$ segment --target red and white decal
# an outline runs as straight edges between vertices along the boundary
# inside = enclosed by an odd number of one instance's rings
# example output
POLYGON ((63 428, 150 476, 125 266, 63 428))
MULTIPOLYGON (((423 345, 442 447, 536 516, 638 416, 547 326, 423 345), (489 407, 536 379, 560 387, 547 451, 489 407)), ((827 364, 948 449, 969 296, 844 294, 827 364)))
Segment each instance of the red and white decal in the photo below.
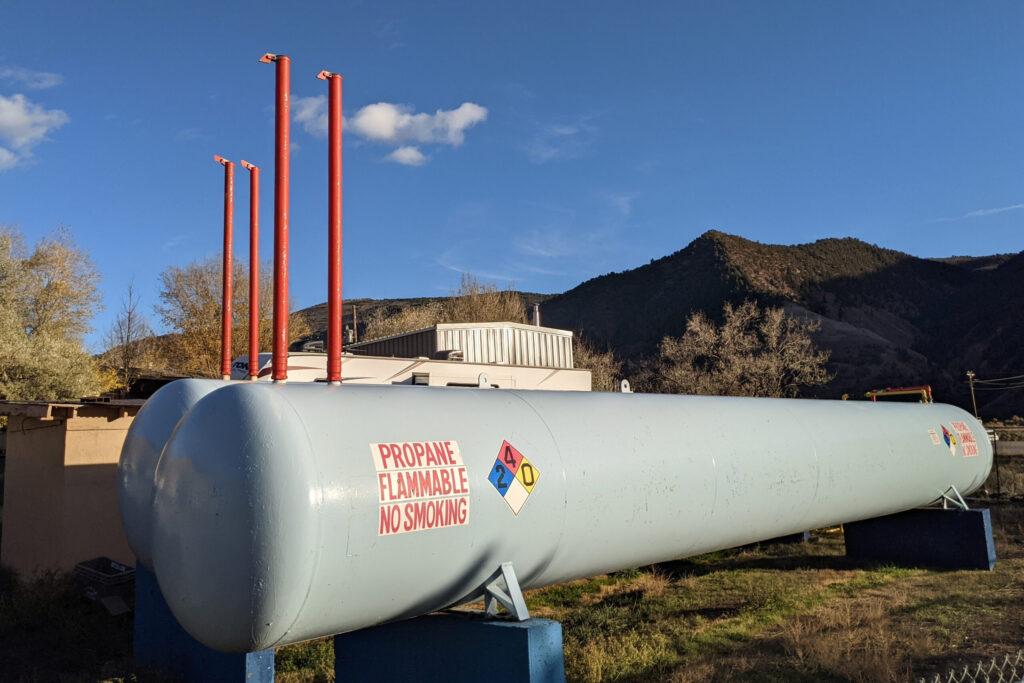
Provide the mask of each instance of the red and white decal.
POLYGON ((929 429, 928 434, 932 443, 937 446, 941 444, 941 440, 937 432, 933 429, 929 429))
POLYGON ((979 450, 977 442, 973 434, 964 421, 953 421, 952 426, 958 437, 963 453, 963 458, 979 456, 979 450))
POLYGON ((467 471, 456 441, 422 441, 424 442, 371 443, 370 448, 376 471, 379 502, 378 535, 385 536, 469 524, 469 484, 467 471))

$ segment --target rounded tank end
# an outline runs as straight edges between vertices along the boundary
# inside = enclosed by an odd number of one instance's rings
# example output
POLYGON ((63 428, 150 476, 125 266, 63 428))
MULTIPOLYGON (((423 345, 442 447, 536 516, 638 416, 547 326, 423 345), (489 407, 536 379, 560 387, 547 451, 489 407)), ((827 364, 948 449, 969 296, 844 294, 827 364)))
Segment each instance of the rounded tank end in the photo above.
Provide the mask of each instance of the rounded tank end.
POLYGON ((152 568, 151 528, 154 475, 161 452, 179 421, 198 401, 211 392, 227 385, 224 381, 201 379, 180 379, 163 386, 148 399, 132 422, 125 439, 118 464, 118 496, 123 528, 129 544, 138 559, 144 566, 152 568))
POLYGON ((304 423, 283 395, 272 385, 244 383, 232 385, 201 400, 178 426, 158 465, 154 506, 153 551, 154 571, 168 605, 182 626, 199 641, 222 652, 251 652, 273 646, 287 634, 304 604, 319 553, 318 498, 314 461, 304 423))

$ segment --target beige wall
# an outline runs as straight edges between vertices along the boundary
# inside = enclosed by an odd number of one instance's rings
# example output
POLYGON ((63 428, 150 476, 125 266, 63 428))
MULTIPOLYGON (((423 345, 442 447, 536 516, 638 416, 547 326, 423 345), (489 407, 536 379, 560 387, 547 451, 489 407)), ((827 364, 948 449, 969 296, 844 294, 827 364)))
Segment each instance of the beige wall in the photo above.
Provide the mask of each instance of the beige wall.
MULTIPOLYGON (((347 384, 411 384, 414 374, 426 376, 430 386, 470 385, 476 386, 479 375, 485 374, 492 386, 529 390, 590 391, 592 387, 592 376, 590 370, 475 363, 456 361, 349 355, 342 358, 342 381, 347 384)), ((289 354, 289 382, 312 382, 326 377, 326 353, 293 352, 289 354)), ((245 379, 247 366, 243 357, 233 364, 234 379, 245 379)), ((260 380, 271 381, 269 374, 260 380)))
POLYGON ((122 532, 116 492, 116 470, 122 444, 133 416, 117 416, 108 409, 83 407, 75 418, 50 420, 14 415, 9 418, 2 535, 0 542, 0 562, 23 574, 46 570, 69 571, 78 562, 100 556, 108 556, 123 563, 134 564, 134 559, 122 532))

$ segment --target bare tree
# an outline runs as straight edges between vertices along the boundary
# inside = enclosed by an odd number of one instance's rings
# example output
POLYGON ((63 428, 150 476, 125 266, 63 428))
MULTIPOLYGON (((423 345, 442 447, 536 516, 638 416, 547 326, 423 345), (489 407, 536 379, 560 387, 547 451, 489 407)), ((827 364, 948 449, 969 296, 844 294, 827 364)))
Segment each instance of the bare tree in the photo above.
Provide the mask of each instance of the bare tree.
POLYGON ((829 357, 829 351, 820 351, 814 346, 812 335, 819 327, 818 323, 801 320, 785 314, 782 308, 761 308, 754 302, 748 301, 736 307, 728 303, 724 306, 722 324, 716 324, 700 312, 692 314, 681 337, 667 337, 662 340, 658 360, 647 369, 647 386, 667 393, 772 397, 796 397, 802 388, 826 384, 832 379, 825 367, 829 357))
POLYGON ((373 309, 367 317, 365 331, 362 336, 363 340, 378 339, 432 326, 443 320, 443 306, 437 302, 428 302, 421 305, 410 306, 397 311, 383 307, 373 309))
POLYGON ((364 336, 367 340, 389 336, 442 323, 471 322, 527 322, 525 302, 519 294, 509 289, 501 289, 483 282, 469 274, 463 274, 459 286, 447 300, 409 307, 396 312, 378 308, 368 316, 364 336))
POLYGON ((592 391, 616 391, 622 374, 622 362, 616 359, 614 354, 611 350, 599 351, 592 345, 578 335, 575 340, 573 349, 574 365, 577 368, 590 370, 592 378, 592 391))
POLYGON ((521 295, 510 289, 500 289, 493 285, 485 283, 470 274, 463 274, 459 286, 454 295, 445 301, 442 307, 443 318, 442 322, 504 322, 527 323, 526 307, 521 295))
POLYGON ((128 286, 122 301, 120 310, 106 337, 107 355, 117 373, 119 382, 124 387, 128 387, 136 377, 139 370, 150 360, 153 333, 148 321, 140 309, 140 299, 136 293, 133 280, 128 286))

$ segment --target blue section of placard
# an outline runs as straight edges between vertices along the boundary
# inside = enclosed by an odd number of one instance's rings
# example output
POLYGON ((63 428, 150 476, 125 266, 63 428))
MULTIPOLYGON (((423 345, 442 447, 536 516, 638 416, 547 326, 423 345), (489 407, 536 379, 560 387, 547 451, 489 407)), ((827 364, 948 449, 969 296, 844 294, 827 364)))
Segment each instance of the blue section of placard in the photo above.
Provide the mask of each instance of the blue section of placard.
POLYGON ((508 468, 498 460, 496 459, 489 474, 489 480, 499 493, 503 496, 507 493, 510 485, 515 478, 508 468))

